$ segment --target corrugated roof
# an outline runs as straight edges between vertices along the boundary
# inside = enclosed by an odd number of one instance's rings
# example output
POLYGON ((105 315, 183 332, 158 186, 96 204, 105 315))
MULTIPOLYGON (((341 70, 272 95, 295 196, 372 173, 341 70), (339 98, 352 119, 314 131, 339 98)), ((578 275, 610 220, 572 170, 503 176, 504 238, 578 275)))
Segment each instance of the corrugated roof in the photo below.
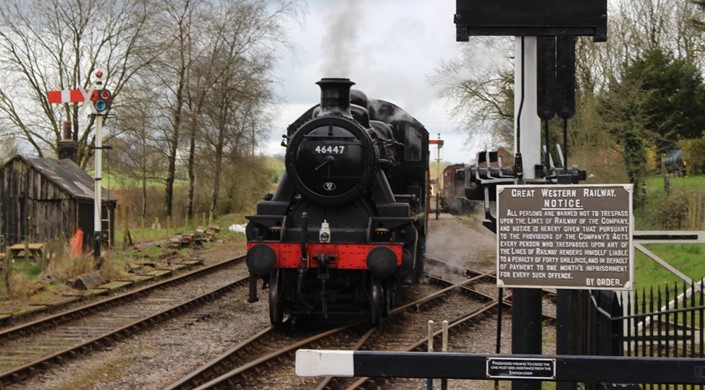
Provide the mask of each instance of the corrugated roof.
MULTIPOLYGON (((61 188, 74 198, 89 199, 94 199, 95 195, 94 190, 95 180, 85 171, 81 167, 71 160, 65 159, 60 160, 47 158, 29 157, 21 155, 17 155, 7 161, 5 165, 18 158, 24 161, 54 184, 61 188)), ((101 192, 102 201, 116 201, 116 198, 112 197, 104 187, 101 192)))

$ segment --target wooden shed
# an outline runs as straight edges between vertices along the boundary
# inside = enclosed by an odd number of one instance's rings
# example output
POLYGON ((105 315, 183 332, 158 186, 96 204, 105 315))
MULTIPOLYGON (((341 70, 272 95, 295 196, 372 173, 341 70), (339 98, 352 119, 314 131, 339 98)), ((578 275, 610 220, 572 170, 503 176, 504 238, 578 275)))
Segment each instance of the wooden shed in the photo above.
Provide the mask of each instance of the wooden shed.
MULTIPOLYGON (((4 237, 4 245, 12 245, 28 239, 32 242, 45 242, 56 239, 67 240, 80 228, 84 233, 83 248, 91 250, 94 246, 94 179, 71 159, 60 159, 40 158, 15 155, 5 162, 0 170, 0 235, 4 237)), ((114 213, 117 201, 108 191, 102 190, 102 232, 109 235, 111 243, 114 237, 114 213)))

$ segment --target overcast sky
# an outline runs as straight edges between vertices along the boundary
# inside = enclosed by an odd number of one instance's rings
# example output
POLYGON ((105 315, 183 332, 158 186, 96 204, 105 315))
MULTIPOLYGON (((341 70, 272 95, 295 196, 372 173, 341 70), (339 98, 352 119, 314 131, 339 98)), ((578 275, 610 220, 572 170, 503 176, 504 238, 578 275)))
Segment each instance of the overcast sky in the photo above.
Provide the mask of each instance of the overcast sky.
MULTIPOLYGON (((439 132, 445 144, 441 152, 441 159, 452 163, 471 162, 476 152, 488 145, 464 145, 466 137, 456 119, 449 116, 443 100, 438 97, 438 91, 429 85, 428 78, 443 61, 457 57, 462 44, 455 41, 455 27, 453 20, 456 0, 309 0, 307 13, 303 25, 292 25, 289 31, 291 40, 296 44, 295 56, 283 55, 276 74, 281 81, 277 91, 283 101, 267 150, 282 153, 284 149, 279 144, 287 126, 307 109, 318 102, 321 89, 314 83, 324 77, 342 77, 351 79, 368 97, 384 99, 399 105, 424 124, 429 131, 431 139, 436 139, 439 132)), ((436 160, 435 148, 430 156, 436 160)))

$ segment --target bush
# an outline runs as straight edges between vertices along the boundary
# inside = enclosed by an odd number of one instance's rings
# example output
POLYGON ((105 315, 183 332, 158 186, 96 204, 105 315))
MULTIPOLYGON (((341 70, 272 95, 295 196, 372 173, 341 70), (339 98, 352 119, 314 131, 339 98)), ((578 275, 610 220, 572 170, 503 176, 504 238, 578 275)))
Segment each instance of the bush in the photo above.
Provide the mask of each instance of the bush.
POLYGON ((79 256, 71 254, 71 251, 66 247, 63 252, 51 260, 48 265, 47 274, 60 281, 66 281, 79 275, 93 271, 94 264, 94 260, 92 256, 84 255, 79 256))
POLYGON ((670 191, 649 191, 644 204, 634 210, 637 223, 636 229, 643 230, 698 230, 704 227, 705 191, 699 188, 677 187, 671 186, 670 191))
POLYGON ((686 174, 689 175, 701 174, 705 172, 705 136, 697 139, 683 140, 679 141, 679 145, 683 150, 686 167, 686 174))

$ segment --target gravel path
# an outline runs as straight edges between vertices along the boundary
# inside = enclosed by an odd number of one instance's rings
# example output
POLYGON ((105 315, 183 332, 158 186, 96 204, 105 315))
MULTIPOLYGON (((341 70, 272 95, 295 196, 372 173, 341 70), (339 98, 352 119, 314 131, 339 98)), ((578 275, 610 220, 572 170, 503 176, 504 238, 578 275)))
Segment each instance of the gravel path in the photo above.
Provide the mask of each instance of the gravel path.
POLYGON ((450 214, 440 214, 440 218, 436 221, 435 214, 431 216, 425 254, 429 257, 452 263, 458 266, 486 272, 495 270, 496 246, 496 239, 494 234, 481 225, 480 215, 475 215, 472 222, 464 222, 450 214))

